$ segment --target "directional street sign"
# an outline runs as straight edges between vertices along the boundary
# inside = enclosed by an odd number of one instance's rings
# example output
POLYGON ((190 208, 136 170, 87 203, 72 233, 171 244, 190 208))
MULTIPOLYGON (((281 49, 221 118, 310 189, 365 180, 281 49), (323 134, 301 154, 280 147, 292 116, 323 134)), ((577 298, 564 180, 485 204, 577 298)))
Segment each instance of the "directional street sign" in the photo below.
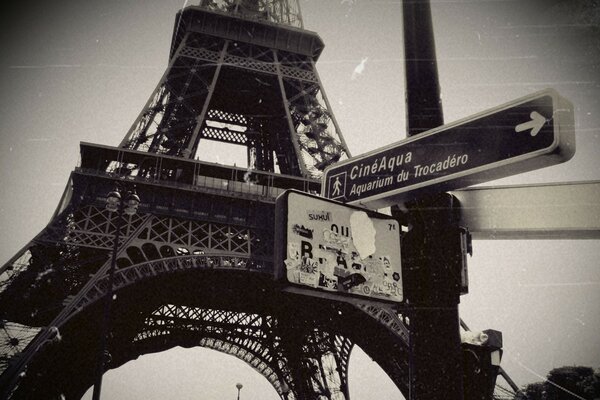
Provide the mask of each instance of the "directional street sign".
POLYGON ((575 151, 574 116, 572 104, 552 89, 547 89, 462 120, 430 130, 424 133, 333 165, 323 175, 323 196, 332 199, 351 204, 359 204, 371 208, 381 208, 414 198, 426 192, 438 192, 462 188, 487 181, 553 165, 566 161, 572 157, 575 151))

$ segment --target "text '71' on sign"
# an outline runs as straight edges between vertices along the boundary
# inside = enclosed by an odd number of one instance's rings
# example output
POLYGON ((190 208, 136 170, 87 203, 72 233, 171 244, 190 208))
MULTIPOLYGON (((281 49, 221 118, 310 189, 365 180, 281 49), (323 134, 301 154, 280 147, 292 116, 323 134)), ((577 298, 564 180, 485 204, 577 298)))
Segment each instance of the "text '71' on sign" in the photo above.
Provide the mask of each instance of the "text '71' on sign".
POLYGON ((327 169, 323 176, 323 197, 351 204, 358 204, 371 208, 381 208, 414 198, 426 192, 438 192, 457 189, 564 162, 571 158, 575 150, 573 105, 552 89, 547 89, 456 122, 436 128, 421 134, 336 164, 327 169))

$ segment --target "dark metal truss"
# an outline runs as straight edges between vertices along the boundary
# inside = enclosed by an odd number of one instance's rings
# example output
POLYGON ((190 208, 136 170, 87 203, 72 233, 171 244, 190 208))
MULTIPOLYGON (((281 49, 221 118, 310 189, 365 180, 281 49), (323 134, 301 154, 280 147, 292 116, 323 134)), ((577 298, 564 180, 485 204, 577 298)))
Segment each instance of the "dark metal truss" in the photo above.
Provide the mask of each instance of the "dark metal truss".
POLYGON ((308 83, 300 80, 282 79, 285 88, 286 102, 297 139, 298 151, 302 161, 310 177, 319 178, 326 167, 339 161, 343 158, 350 155, 344 142, 329 106, 328 101, 319 85, 308 83))
POLYGON ((278 24, 282 24, 302 28, 302 18, 299 5, 297 0, 257 0, 253 1, 243 0, 200 0, 199 6, 213 12, 220 12, 228 15, 232 15, 247 19, 254 19, 260 21, 266 21, 278 24))
POLYGON ((273 317, 213 309, 204 309, 171 305, 163 305, 145 319, 144 328, 134 339, 134 345, 144 346, 144 342, 160 337, 167 337, 172 335, 176 337, 194 337, 197 345, 232 355, 246 362, 267 379, 279 394, 283 396, 285 387, 290 385, 291 377, 279 350, 277 340, 273 333, 273 317))
POLYGON ((376 305, 369 303, 363 303, 361 304, 357 304, 357 307, 389 329, 391 331, 403 342, 405 346, 409 346, 409 332, 408 325, 404 316, 391 308, 381 305, 376 305))
POLYGON ((121 144, 125 148, 175 156, 196 157, 200 138, 247 146, 256 159, 248 163, 258 170, 272 170, 271 152, 276 153, 282 171, 289 174, 301 173, 305 177, 318 178, 327 166, 350 155, 322 87, 313 61, 310 57, 247 43, 235 42, 217 38, 186 34, 158 86, 121 144), (218 91, 223 79, 223 67, 236 73, 236 82, 247 82, 242 85, 259 83, 260 92, 246 99, 240 111, 224 110, 218 104, 221 96, 235 96, 234 92, 227 94, 218 91), (262 118, 259 103, 268 98, 270 113, 282 109, 285 113, 262 118), (273 147, 271 136, 284 134, 281 129, 289 130, 285 139, 276 139, 273 147), (280 126, 271 118, 287 120, 287 124, 280 126), (259 140, 248 135, 256 130, 260 133, 259 140), (294 159, 300 170, 296 172, 290 159, 294 159))
POLYGON ((149 343, 162 342, 158 339, 172 338, 185 339, 192 338, 195 345, 209 348, 232 355, 247 363, 264 376, 283 399, 299 399, 297 391, 300 383, 294 381, 295 376, 291 369, 287 355, 290 351, 302 354, 302 369, 308 374, 305 385, 308 381, 314 396, 309 398, 342 400, 347 398, 347 378, 348 364, 352 343, 346 338, 315 329, 302 339, 301 349, 286 348, 286 342, 281 336, 286 334, 279 330, 277 318, 272 316, 222 310, 180 306, 169 304, 158 308, 145 318, 144 329, 136 335, 133 341, 134 345, 144 348, 149 343))
MULTIPOLYGON (((116 222, 108 211, 93 205, 87 205, 75 209, 69 207, 19 253, 3 266, 0 275, 0 295, 12 297, 6 290, 26 275, 32 275, 33 282, 49 283, 66 264, 75 275, 71 278, 59 275, 71 282, 62 298, 45 312, 50 313, 62 302, 64 307, 38 335, 28 348, 26 354, 20 354, 39 330, 8 321, 5 314, 11 310, 3 310, 0 321, 5 328, 0 334, 0 365, 2 372, 8 365, 8 360, 15 358, 13 367, 20 368, 32 357, 39 346, 53 337, 53 330, 60 327, 74 315, 99 298, 104 292, 109 265, 107 253, 111 246, 116 222), (101 263, 91 271, 92 277, 80 277, 83 266, 92 260, 81 258, 79 249, 89 249, 101 263)), ((267 272, 272 270, 271 260, 272 244, 265 234, 254 228, 214 222, 210 222, 147 214, 140 214, 132 217, 127 216, 123 227, 117 261, 120 268, 116 276, 118 287, 126 286, 142 278, 189 268, 244 268, 255 271, 267 272)), ((22 322, 31 324, 38 310, 30 309, 22 318, 22 322)), ((27 286, 28 291, 36 291, 36 284, 27 286)))
MULTIPOLYGON (((144 328, 135 336, 134 345, 141 346, 152 338, 167 335, 176 337, 202 334, 196 344, 234 355, 252 366, 267 378, 280 395, 293 399, 293 392, 304 393, 309 389, 317 399, 345 399, 347 392, 347 379, 348 363, 352 344, 348 339, 314 328, 302 338, 300 350, 286 348, 288 342, 281 343, 281 338, 287 334, 277 330, 279 326, 271 316, 192 307, 168 305, 160 307, 144 320, 144 328), (286 365, 289 352, 304 355, 291 366, 286 365), (292 375, 290 369, 300 371, 300 375, 292 375)), ((116 292, 143 280, 193 269, 232 270, 252 272, 260 272, 256 265, 252 265, 248 257, 206 254, 193 256, 183 256, 153 261, 118 270, 114 280, 116 292)), ((41 348, 44 343, 54 340, 57 331, 74 316, 84 311, 106 292, 106 272, 103 276, 92 279, 80 293, 66 300, 65 308, 58 318, 38 335, 31 344, 28 350, 41 348)), ((379 321, 384 321, 389 329, 405 333, 406 329, 393 311, 366 304, 362 309, 379 321)))
MULTIPOLYGON (((119 290, 132 285, 146 279, 158 277, 164 275, 193 270, 218 270, 256 272, 263 273, 272 271, 272 266, 268 264, 258 263, 248 256, 236 255, 213 254, 207 254, 166 258, 143 263, 117 270, 114 275, 113 290, 119 290)), ((99 300, 106 294, 108 286, 108 277, 106 274, 95 280, 94 284, 87 287, 85 292, 81 292, 67 300, 73 304, 72 313, 60 321, 56 321, 62 324, 88 306, 99 300)))
MULTIPOLYGON (((252 226, 235 225, 228 221, 219 222, 156 214, 140 213, 123 221, 122 239, 117 257, 119 266, 114 278, 114 290, 119 291, 147 280, 193 270, 215 270, 252 273, 272 273, 272 241, 266 233, 252 226)), ((57 261, 48 262, 38 273, 44 278, 59 262, 82 266, 86 263, 79 253, 86 249, 103 255, 91 277, 75 282, 69 295, 62 299, 62 310, 40 330, 4 320, 5 340, 2 347, 3 367, 12 370, 22 370, 44 344, 56 341, 57 334, 74 316, 83 313, 106 293, 108 262, 107 254, 111 246, 116 220, 108 211, 93 204, 75 206, 70 205, 16 257, 4 267, 3 274, 16 277, 32 268, 37 268, 40 249, 52 248, 59 244, 67 249, 56 254, 57 261)), ((314 398, 343 399, 347 390, 347 365, 352 344, 349 340, 316 328, 303 336, 301 343, 294 345, 286 344, 288 352, 304 354, 304 358, 293 360, 294 364, 285 370, 285 357, 279 358, 273 347, 269 356, 270 370, 264 368, 260 356, 264 354, 243 335, 240 339, 206 338, 200 344, 223 351, 235 351, 243 359, 268 376, 277 368, 273 360, 278 359, 279 376, 288 381, 281 388, 274 384, 280 395, 286 387, 293 393, 314 393, 314 398), (286 378, 293 369, 296 376, 286 378), (246 340, 244 347, 239 344, 242 339, 246 340), (302 346, 299 352, 294 346, 302 346)), ((405 338, 406 328, 393 311, 366 304, 362 309, 400 337, 405 338)), ((275 335, 269 339, 274 343, 286 333, 275 335)), ((8 279, 3 287, 9 287, 12 280, 8 279)))

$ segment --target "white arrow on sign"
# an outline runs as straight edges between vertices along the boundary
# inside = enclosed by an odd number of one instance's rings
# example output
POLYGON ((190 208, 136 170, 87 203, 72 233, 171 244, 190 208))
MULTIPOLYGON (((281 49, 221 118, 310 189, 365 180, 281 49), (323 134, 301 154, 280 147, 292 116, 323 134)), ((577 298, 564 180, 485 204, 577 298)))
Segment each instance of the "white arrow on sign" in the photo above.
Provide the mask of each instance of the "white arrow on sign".
POLYGON ((530 115, 531 120, 527 122, 519 124, 515 128, 515 132, 520 132, 528 130, 531 130, 530 135, 535 137, 540 131, 546 122, 546 118, 534 110, 530 115))

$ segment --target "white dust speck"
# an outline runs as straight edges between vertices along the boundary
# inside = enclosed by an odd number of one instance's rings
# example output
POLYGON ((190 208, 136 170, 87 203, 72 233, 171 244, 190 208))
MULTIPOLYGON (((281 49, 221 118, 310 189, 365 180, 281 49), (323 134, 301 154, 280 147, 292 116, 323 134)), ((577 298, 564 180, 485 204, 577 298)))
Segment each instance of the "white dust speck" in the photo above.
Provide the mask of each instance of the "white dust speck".
POLYGON ((359 65, 356 66, 352 74, 351 79, 352 80, 356 80, 363 72, 365 68, 366 62, 368 61, 368 57, 364 57, 359 64, 359 65))

